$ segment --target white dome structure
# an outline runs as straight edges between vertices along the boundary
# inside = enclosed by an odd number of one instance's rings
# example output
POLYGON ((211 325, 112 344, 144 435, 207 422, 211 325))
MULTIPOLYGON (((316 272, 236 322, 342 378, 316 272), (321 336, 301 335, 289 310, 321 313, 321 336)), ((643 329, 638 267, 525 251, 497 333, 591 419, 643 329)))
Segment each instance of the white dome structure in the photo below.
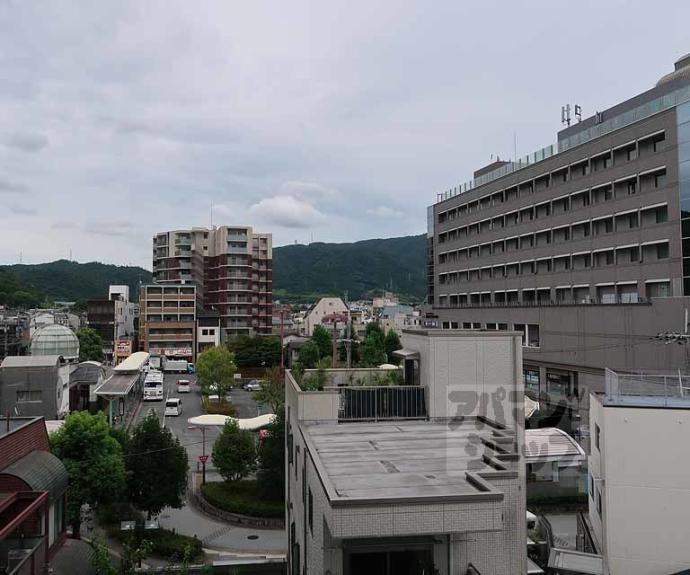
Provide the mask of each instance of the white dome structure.
POLYGON ((62 356, 66 361, 78 359, 79 355, 79 342, 77 337, 73 331, 67 327, 57 324, 48 324, 37 330, 32 337, 30 343, 30 352, 32 356, 50 356, 55 355, 62 356))

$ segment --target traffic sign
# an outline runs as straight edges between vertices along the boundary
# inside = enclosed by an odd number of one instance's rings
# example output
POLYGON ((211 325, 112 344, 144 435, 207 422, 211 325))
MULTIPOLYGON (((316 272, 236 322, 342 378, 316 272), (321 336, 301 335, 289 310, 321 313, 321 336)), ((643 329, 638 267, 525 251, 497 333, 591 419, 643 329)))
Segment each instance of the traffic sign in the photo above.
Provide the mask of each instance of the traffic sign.
POLYGON ((207 455, 199 455, 198 458, 201 463, 204 464, 207 462, 209 456, 207 455))

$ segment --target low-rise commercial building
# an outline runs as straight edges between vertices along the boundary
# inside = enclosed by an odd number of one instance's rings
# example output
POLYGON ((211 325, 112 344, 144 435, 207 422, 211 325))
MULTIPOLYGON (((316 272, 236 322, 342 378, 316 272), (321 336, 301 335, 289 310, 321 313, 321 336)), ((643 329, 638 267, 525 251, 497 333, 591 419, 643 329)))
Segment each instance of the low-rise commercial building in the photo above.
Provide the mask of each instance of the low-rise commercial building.
POLYGON ((403 349, 395 353, 403 360, 403 367, 391 378, 391 371, 374 369, 328 370, 321 375, 307 371, 301 383, 306 387, 311 377, 321 377, 320 391, 305 391, 288 370, 286 379, 287 439, 286 478, 290 573, 375 574, 418 572, 446 575, 485 574, 525 575, 527 571, 525 513, 524 414, 520 335, 515 333, 419 331, 403 332, 403 349), (405 384, 376 386, 374 382, 395 381, 404 374, 405 384))
POLYGON ((87 303, 87 320, 88 326, 97 331, 103 340, 103 354, 107 361, 120 361, 133 352, 133 344, 136 334, 135 328, 136 304, 130 301, 129 292, 129 286, 117 285, 110 285, 107 298, 90 299, 87 303))
POLYGON ((46 573, 52 556, 64 539, 66 530, 65 494, 68 486, 68 474, 62 462, 51 453, 44 419, 40 417, 0 418, 0 518, 0 571, 7 574, 40 575, 46 573))
POLYGON ((606 375, 605 395, 591 395, 590 404, 591 451, 589 458, 589 517, 596 550, 604 556, 604 575, 665 575, 681 572, 690 565, 690 527, 688 523, 688 510, 690 506, 690 460, 688 456, 688 429, 690 425, 690 377, 677 374, 640 374, 608 371, 606 375))

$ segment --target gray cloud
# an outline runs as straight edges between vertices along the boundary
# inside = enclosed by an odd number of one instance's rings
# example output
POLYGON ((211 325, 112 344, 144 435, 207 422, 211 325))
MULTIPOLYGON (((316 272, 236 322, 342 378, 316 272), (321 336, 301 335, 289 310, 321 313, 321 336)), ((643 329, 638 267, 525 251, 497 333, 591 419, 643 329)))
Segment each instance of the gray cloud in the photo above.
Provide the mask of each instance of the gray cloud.
POLYGON ((6 179, 0 176, 0 194, 20 194, 28 192, 29 190, 28 186, 15 182, 6 179))
POLYGON ((21 216, 25 216, 34 215, 38 214, 38 210, 34 207, 25 206, 18 204, 10 204, 7 209, 12 213, 21 216))
POLYGON ((75 229, 79 227, 75 222, 71 221, 55 221, 50 227, 55 230, 68 229, 75 229))
POLYGON ((112 237, 124 237, 132 235, 135 231, 135 227, 130 221, 116 221, 101 220, 86 223, 82 226, 83 231, 90 235, 112 237))
POLYGON ((370 208, 366 210, 366 214, 377 217, 382 218, 399 218, 404 217, 405 214, 401 211, 386 205, 379 205, 374 208, 370 208))
POLYGON ((27 152, 37 152, 48 146, 49 142, 48 138, 44 135, 39 133, 19 132, 11 135, 5 140, 5 144, 9 147, 15 148, 27 152))

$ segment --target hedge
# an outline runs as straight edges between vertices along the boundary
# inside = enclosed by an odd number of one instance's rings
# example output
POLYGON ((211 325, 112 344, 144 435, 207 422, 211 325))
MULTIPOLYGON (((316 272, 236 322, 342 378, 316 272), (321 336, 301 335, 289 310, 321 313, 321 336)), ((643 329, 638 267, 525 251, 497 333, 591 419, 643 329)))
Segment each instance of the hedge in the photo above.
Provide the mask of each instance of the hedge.
POLYGON ((201 485, 201 492, 205 499, 212 505, 220 509, 230 512, 253 517, 272 518, 284 518, 285 507, 284 500, 267 500, 260 490, 256 480, 243 480, 234 482, 210 482, 201 485))

